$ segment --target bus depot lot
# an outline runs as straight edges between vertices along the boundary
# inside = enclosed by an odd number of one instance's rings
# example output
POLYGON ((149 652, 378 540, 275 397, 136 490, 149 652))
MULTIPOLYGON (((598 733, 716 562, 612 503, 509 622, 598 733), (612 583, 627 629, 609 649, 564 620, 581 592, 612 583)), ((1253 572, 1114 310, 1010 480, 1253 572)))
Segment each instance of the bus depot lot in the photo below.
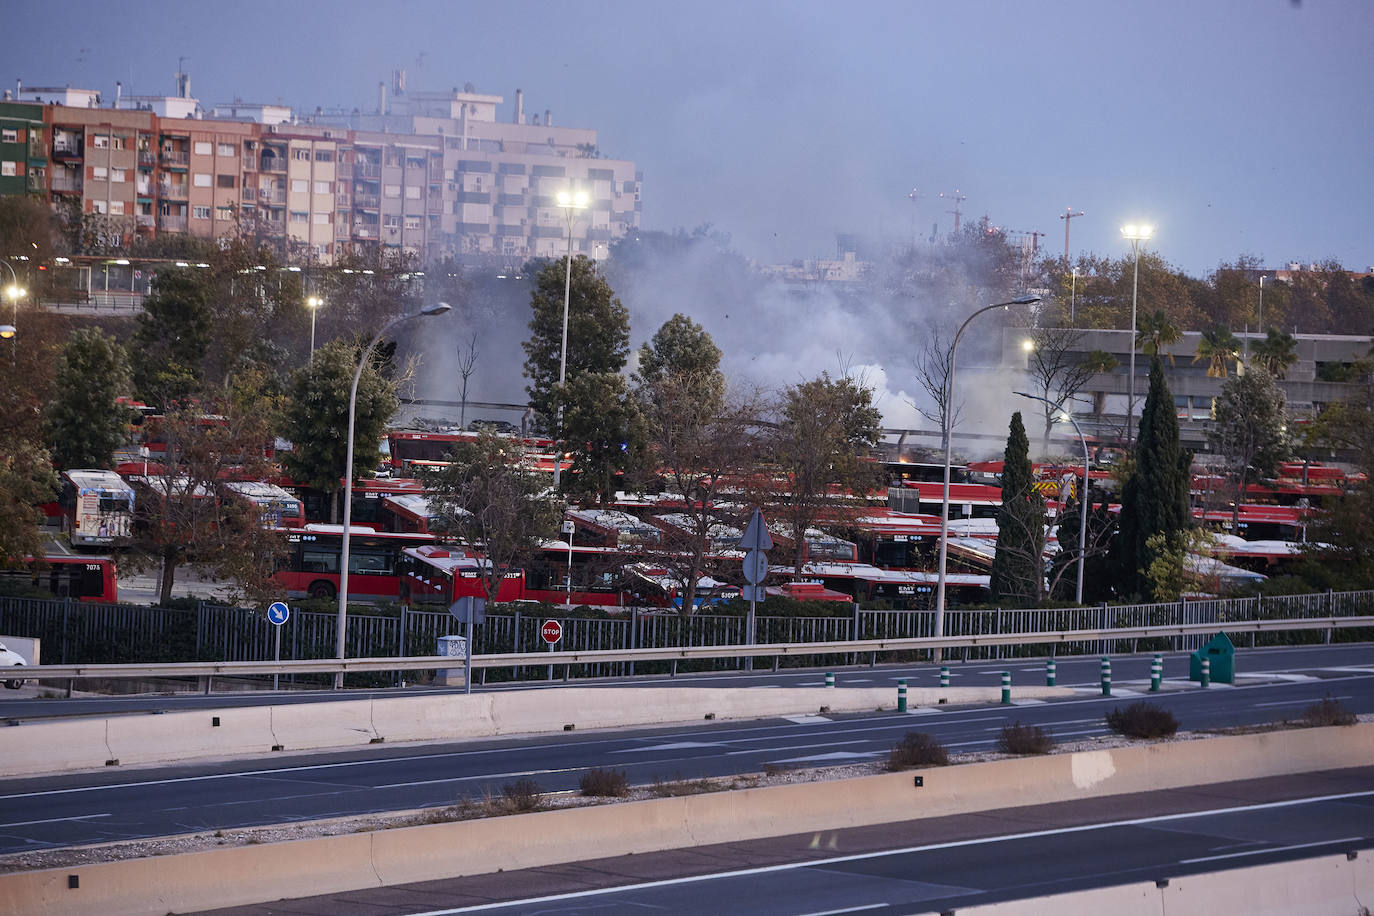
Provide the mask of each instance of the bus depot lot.
MULTIPOLYGON (((446 879, 583 861, 588 849, 609 857, 813 833, 816 850, 836 842, 836 831, 1014 808, 1032 799, 1038 804, 1069 803, 1184 787, 1281 777, 1366 766, 1374 756, 1374 722, 1356 725, 1075 750, 1045 757, 996 759, 945 768, 879 774, 826 782, 798 782, 446 823, 418 819, 419 825, 359 833, 355 821, 334 826, 338 834, 273 844, 271 832, 201 838, 204 844, 226 844, 194 852, 153 851, 153 857, 86 865, 73 858, 64 866, 0 876, 0 904, 16 911, 118 914, 179 912, 446 879)), ((1358 790, 1331 797, 1370 796, 1367 771, 1358 790)), ((300 835, 300 824, 277 836, 300 835)))

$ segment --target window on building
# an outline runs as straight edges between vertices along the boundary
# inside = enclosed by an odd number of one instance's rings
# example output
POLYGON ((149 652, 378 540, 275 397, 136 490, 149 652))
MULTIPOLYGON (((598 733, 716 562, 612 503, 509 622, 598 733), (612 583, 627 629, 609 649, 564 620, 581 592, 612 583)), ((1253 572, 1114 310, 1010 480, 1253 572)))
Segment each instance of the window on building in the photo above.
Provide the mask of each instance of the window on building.
POLYGON ((91 200, 91 212, 97 214, 106 214, 108 209, 106 200, 91 200))
POLYGON ((232 189, 236 187, 236 176, 231 174, 221 174, 216 176, 216 187, 223 189, 232 189))
POLYGON ((290 221, 294 223, 304 223, 308 222, 309 214, 304 211, 290 211, 290 221))
POLYGON ((301 148, 293 150, 293 159, 300 161, 309 161, 311 157, 310 150, 308 149, 301 148))
POLYGON ((334 159, 334 154, 332 150, 320 149, 315 151, 315 161, 320 162, 332 162, 334 159))
POLYGON ((207 206, 194 206, 192 209, 192 214, 193 218, 207 220, 211 218, 211 208, 207 206))
POLYGON ((309 188, 309 184, 308 180, 302 179, 293 179, 291 182, 291 192, 308 192, 309 188))
POLYGON ((315 212, 313 215, 313 223, 317 225, 327 225, 330 221, 330 213, 326 212, 315 212))
POLYGON ((108 180, 108 171, 106 167, 100 166, 93 166, 91 176, 92 180, 108 180))
POLYGON ((9 177, 13 177, 17 176, 17 162, 13 161, 0 161, 0 176, 9 177))
POLYGON ((122 183, 127 180, 127 173, 125 169, 119 168, 112 168, 110 171, 110 181, 115 182, 122 183))
POLYGON ((90 143, 93 149, 109 149, 109 136, 105 134, 93 134, 90 138, 90 143))
POLYGON ((195 173, 193 176, 193 186, 200 188, 208 188, 212 186, 212 176, 208 173, 195 173))
POLYGON ((221 221, 232 221, 234 217, 234 211, 232 207, 218 207, 216 210, 216 220, 221 221))
POLYGON ((405 216, 405 228, 408 230, 417 230, 421 228, 421 217, 417 216, 405 216))
POLYGON ((399 216, 395 215, 386 215, 384 218, 384 226, 389 229, 395 229, 399 228, 399 216))
POLYGON ((4 128, 0 130, 0 142, 13 143, 20 142, 19 131, 14 128, 4 128))
POLYGON ((195 155, 206 156, 211 155, 213 150, 212 143, 205 141, 196 141, 193 145, 193 151, 195 155))
POLYGON ((314 184, 314 192, 317 194, 327 194, 332 193, 332 186, 331 182, 323 181, 316 181, 314 184))
POLYGON ((231 158, 236 157, 237 153, 236 145, 232 143, 217 143, 217 155, 221 157, 226 157, 231 158))
POLYGON ((384 197, 392 199, 399 199, 401 195, 401 191, 400 186, 394 185, 385 185, 383 189, 384 197))
POLYGON ((109 202, 109 213, 112 215, 124 215, 125 211, 125 202, 121 200, 114 200, 109 202))
POLYGON ((411 200, 420 200, 420 186, 412 186, 405 187, 405 198, 411 200))

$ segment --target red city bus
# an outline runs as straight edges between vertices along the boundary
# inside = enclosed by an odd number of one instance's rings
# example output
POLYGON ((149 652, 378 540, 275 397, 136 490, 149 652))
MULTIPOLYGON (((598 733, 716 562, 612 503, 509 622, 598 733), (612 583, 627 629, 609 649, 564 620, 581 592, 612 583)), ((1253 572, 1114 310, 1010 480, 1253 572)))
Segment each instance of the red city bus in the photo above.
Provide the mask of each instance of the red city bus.
POLYGON ((0 568, 0 580, 11 587, 26 585, 47 591, 57 598, 70 598, 77 601, 112 603, 117 601, 117 573, 114 558, 93 556, 48 555, 41 558, 25 557, 22 566, 0 568))
MULTIPOLYGON (((284 533, 287 549, 272 578, 290 597, 332 598, 338 595, 344 529, 342 525, 308 524, 302 528, 276 529, 284 533)), ((402 552, 405 548, 434 543, 432 535, 383 532, 361 526, 351 526, 349 568, 349 597, 399 598, 402 572, 399 568, 402 552)))

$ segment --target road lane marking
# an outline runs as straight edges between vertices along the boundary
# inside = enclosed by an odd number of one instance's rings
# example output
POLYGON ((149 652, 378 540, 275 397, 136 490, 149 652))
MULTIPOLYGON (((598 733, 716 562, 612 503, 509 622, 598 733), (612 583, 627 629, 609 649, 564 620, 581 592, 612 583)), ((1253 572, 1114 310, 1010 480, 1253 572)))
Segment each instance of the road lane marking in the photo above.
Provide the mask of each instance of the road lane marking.
MULTIPOLYGON (((1317 701, 1309 699, 1252 704, 1252 708, 1263 708, 1287 706, 1302 705, 1311 705, 1317 701)), ((1349 695, 1327 697, 1327 699, 1337 700, 1346 699, 1352 699, 1353 697, 1349 695)))
POLYGON ((1363 842, 1365 838, 1361 837, 1350 837, 1288 846, 1260 848, 1239 852, 1181 860, 1177 864, 1191 864, 1274 853, 1355 842, 1363 842))
POLYGON ((801 715, 797 716, 785 716, 784 719, 798 725, 807 725, 824 724, 832 722, 832 719, 824 716, 816 715, 801 715))
POLYGON ((99 818, 112 817, 111 813, 102 813, 69 817, 26 821, 22 822, 0 823, 0 828, 7 828, 52 823, 59 823, 90 820, 99 818))
MULTIPOLYGON (((578 891, 532 898, 415 913, 410 916, 454 916, 458 914, 494 910, 506 907, 579 899, 596 895, 629 892, 697 883, 713 880, 746 877, 863 861, 885 857, 1063 835, 1126 826, 1139 826, 1191 818, 1210 818, 1225 814, 1239 813, 1374 796, 1374 790, 1172 814, 1042 830, 865 853, 700 875, 646 882, 616 887, 578 891)), ((1281 848, 1272 848, 1266 851, 1279 852, 1281 848)), ((1295 846, 1282 849, 1304 848, 1295 846)), ((1336 840, 1331 843, 1350 841, 1336 840)))
POLYGON ((802 914, 799 916, 840 916, 843 914, 853 913, 871 910, 888 908, 892 904, 884 902, 866 905, 802 914))

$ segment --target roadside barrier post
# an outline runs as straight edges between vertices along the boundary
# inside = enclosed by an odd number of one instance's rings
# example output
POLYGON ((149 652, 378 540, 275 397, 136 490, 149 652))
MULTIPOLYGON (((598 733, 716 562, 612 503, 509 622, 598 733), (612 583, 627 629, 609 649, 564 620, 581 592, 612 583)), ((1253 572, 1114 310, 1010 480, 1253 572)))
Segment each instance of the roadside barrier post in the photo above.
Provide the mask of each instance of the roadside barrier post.
POLYGON ((1011 705, 1011 686, 1012 676, 1010 671, 1004 671, 1001 676, 1001 704, 1006 705, 1011 705))
POLYGON ((905 678, 897 679, 897 712, 904 712, 908 711, 907 682, 905 678))
POLYGON ((1156 654, 1153 659, 1151 665, 1151 681, 1150 692, 1159 692, 1161 688, 1163 663, 1162 654, 1156 654))
POLYGON ((825 688, 835 688, 835 676, 833 672, 825 672, 825 688))
POLYGON ((1205 688, 1210 687, 1210 660, 1204 656, 1200 661, 1200 687, 1205 688))
POLYGON ((1107 697, 1111 697, 1111 660, 1107 657, 1101 658, 1101 686, 1102 696, 1107 697))
POLYGON ((950 671, 948 666, 942 666, 940 672, 940 679, 939 683, 941 688, 948 688, 950 685, 950 671))
POLYGON ((1056 686, 1057 666, 1055 659, 1051 658, 1046 662, 1046 685, 1050 687, 1056 686))

